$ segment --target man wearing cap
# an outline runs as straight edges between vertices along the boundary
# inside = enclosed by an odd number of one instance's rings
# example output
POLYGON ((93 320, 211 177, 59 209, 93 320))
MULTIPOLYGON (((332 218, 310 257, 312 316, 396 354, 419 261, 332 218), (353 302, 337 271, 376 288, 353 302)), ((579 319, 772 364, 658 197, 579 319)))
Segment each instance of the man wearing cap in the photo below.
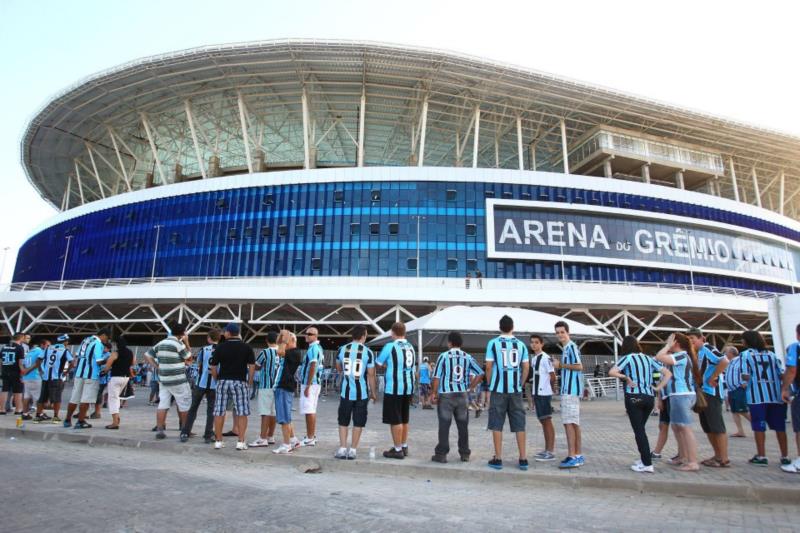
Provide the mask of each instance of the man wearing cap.
POLYGON ((73 359, 72 355, 65 345, 70 337, 65 334, 58 337, 55 343, 46 348, 41 369, 42 377, 42 390, 37 405, 35 423, 40 423, 48 419, 44 413, 44 407, 48 402, 52 405, 53 411, 52 423, 57 424, 61 422, 59 415, 65 376, 73 359))
MULTIPOLYGON (((185 325, 180 323, 172 323, 169 329, 168 336, 145 353, 145 359, 155 367, 160 385, 159 390, 159 403, 157 409, 156 439, 165 439, 166 417, 173 398, 177 406, 181 428, 184 427, 187 413, 191 405, 191 389, 187 381, 185 369, 187 364, 191 363, 192 357, 185 325)), ((182 431, 180 436, 181 442, 186 442, 188 436, 182 431)))
POLYGON ((250 413, 250 389, 249 385, 253 383, 255 368, 255 359, 253 349, 241 339, 239 324, 231 323, 225 327, 224 332, 225 341, 220 343, 214 351, 209 364, 212 369, 212 375, 217 379, 217 386, 214 411, 215 449, 221 449, 225 446, 222 440, 222 432, 227 403, 229 399, 233 399, 234 421, 234 430, 238 437, 236 450, 247 450, 246 438, 247 418, 250 413))

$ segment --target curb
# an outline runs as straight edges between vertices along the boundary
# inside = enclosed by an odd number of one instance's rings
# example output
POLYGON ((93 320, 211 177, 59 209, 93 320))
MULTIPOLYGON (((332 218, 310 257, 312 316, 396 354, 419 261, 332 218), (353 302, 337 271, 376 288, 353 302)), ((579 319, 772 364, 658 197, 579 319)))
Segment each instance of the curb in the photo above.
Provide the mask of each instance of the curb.
MULTIPOLYGON (((383 461, 344 461, 332 458, 323 458, 299 455, 291 455, 278 458, 271 453, 259 454, 248 453, 232 456, 246 463, 260 463, 270 465, 289 465, 299 468, 314 462, 325 471, 364 473, 390 477, 402 476, 415 479, 460 480, 484 483, 515 483, 521 485, 551 484, 573 489, 622 490, 653 494, 662 494, 680 496, 700 496, 714 499, 755 501, 762 503, 797 503, 800 499, 800 484, 796 487, 769 485, 734 485, 719 483, 690 483, 643 478, 637 479, 589 475, 561 475, 541 473, 534 471, 522 472, 510 468, 501 472, 455 468, 442 465, 397 464, 383 461)), ((209 446, 188 446, 182 443, 85 434, 66 433, 13 428, 0 428, 0 437, 44 441, 57 441, 99 447, 119 447, 161 451, 184 455, 222 455, 209 446)))

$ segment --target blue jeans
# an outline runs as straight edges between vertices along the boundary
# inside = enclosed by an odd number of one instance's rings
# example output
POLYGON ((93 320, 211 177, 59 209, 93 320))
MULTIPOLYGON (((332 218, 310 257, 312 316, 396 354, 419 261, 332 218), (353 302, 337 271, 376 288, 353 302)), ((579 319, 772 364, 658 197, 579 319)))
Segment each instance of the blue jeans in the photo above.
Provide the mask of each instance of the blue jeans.
POLYGON ((275 399, 275 407, 277 423, 282 425, 292 423, 292 410, 293 392, 285 390, 280 388, 276 388, 274 393, 275 399))

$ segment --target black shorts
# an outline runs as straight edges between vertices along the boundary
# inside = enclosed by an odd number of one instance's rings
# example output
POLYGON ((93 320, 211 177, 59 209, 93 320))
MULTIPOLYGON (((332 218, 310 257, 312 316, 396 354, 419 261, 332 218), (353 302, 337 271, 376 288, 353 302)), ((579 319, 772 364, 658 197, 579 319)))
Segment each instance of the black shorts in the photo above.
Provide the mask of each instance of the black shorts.
POLYGON ((665 397, 667 398, 662 398, 662 407, 660 411, 659 418, 659 423, 661 424, 670 425, 670 408, 669 397, 665 397))
POLYGON ((2 377, 2 392, 10 393, 15 394, 22 394, 24 390, 24 387, 21 379, 21 375, 16 373, 12 374, 4 373, 2 377))
POLYGON ((407 424, 409 421, 409 410, 412 399, 412 395, 402 395, 384 394, 383 403, 383 423, 391 425, 407 424))
POLYGON ((541 421, 547 419, 552 418, 553 411, 551 402, 552 400, 552 396, 544 396, 534 395, 533 400, 535 409, 536 417, 541 421))
POLYGON ((367 422, 368 406, 369 399, 356 400, 352 400, 341 398, 338 410, 338 420, 339 426, 349 427, 352 417, 353 427, 364 428, 367 422))
POLYGON ((492 431, 503 431, 506 416, 509 421, 510 432, 516 433, 525 431, 525 411, 521 393, 502 393, 492 392, 490 398, 488 429, 492 431))
POLYGON ((723 417, 722 400, 714 396, 712 396, 704 392, 704 395, 708 406, 699 414, 700 425, 704 433, 710 433, 721 434, 726 433, 726 428, 723 417))

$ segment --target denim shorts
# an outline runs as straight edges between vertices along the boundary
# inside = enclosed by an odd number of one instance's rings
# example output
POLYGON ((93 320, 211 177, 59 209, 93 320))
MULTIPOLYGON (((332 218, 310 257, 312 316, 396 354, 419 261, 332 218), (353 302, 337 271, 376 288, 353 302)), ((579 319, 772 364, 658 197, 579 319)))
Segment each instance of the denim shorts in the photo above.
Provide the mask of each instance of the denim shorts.
POLYGON ((669 396, 670 406, 670 423, 674 425, 685 426, 690 426, 694 419, 694 414, 692 410, 696 400, 696 396, 693 392, 692 394, 682 394, 676 395, 674 394, 669 396))
POLYGON ((292 422, 292 410, 293 392, 285 390, 277 387, 274 392, 275 409, 277 422, 279 424, 288 424, 292 422))

